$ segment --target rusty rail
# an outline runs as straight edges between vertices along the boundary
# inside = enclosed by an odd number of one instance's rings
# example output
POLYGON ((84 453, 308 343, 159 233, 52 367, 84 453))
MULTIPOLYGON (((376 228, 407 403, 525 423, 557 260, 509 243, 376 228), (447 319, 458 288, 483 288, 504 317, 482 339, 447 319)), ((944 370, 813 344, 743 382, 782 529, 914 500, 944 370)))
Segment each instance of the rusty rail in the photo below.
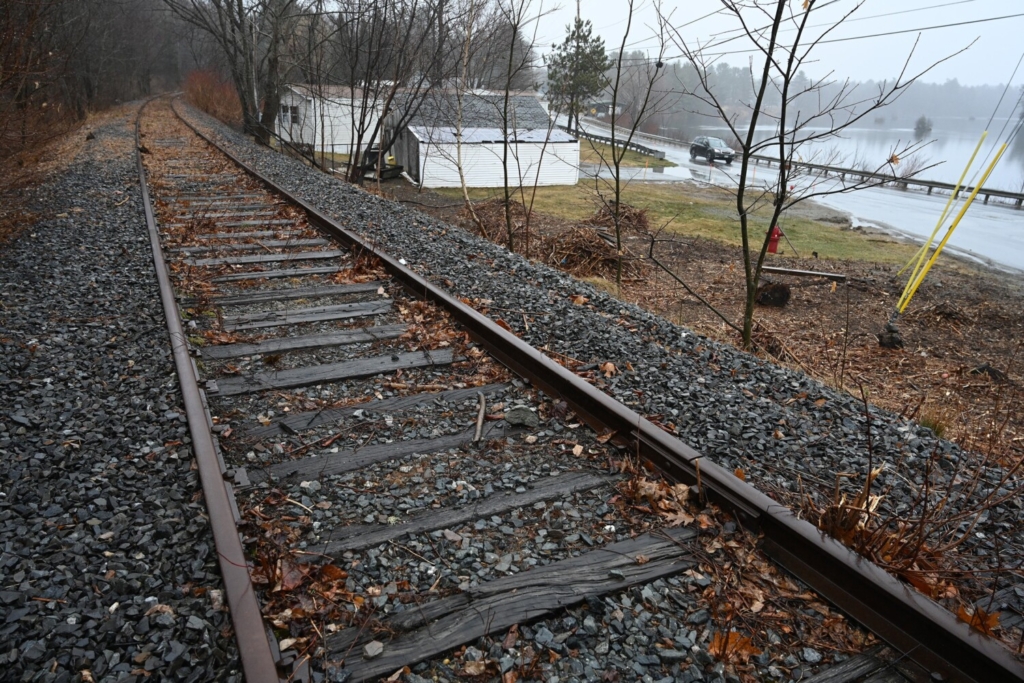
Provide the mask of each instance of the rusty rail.
POLYGON ((616 440, 639 454, 671 478, 690 483, 700 483, 710 497, 764 536, 764 549, 778 563, 913 662, 947 680, 984 682, 999 681, 1024 683, 1024 668, 1000 644, 973 631, 948 611, 804 521, 789 510, 593 386, 501 327, 351 232, 307 202, 295 196, 258 171, 252 169, 175 111, 187 126, 257 180, 303 209, 310 222, 353 249, 374 254, 391 274, 413 294, 441 305, 498 360, 548 394, 562 399, 596 431, 614 430, 616 440))
POLYGON ((257 599, 250 578, 247 560, 237 528, 238 519, 231 484, 225 480, 223 467, 214 440, 204 398, 198 385, 196 372, 187 344, 161 245, 141 154, 140 128, 142 113, 153 97, 140 107, 135 126, 136 160, 140 179, 143 208, 149 233, 159 289, 194 452, 212 530, 230 612, 247 683, 281 683, 283 678, 279 673, 257 599))

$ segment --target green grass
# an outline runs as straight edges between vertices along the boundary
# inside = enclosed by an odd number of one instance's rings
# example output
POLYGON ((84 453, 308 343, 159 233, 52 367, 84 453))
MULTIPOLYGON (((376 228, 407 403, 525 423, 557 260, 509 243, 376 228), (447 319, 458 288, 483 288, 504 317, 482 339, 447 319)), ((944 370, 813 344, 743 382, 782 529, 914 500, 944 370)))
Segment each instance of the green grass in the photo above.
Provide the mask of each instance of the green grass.
MULTIPOLYGON (((648 209, 652 230, 667 224, 667 231, 681 237, 698 236, 737 246, 742 243, 734 198, 725 190, 697 189, 682 183, 633 183, 627 185, 623 192, 623 201, 633 207, 648 209)), ((905 263, 917 252, 914 246, 893 241, 881 235, 873 235, 803 218, 784 216, 781 222, 786 234, 801 256, 810 256, 815 250, 821 259, 865 261, 883 263, 905 263)), ((577 186, 538 187, 534 210, 574 222, 584 221, 594 214, 600 202, 592 180, 580 182, 577 186)), ((770 206, 754 214, 750 227, 752 240, 759 245, 767 228, 770 206)), ((493 189, 470 189, 470 198, 480 200, 501 195, 500 191, 493 189)), ((446 196, 461 198, 461 189, 437 190, 446 196)), ((609 188, 602 179, 601 192, 605 197, 611 196, 609 188)), ((792 255, 792 250, 784 240, 780 247, 786 255, 792 255)))
MULTIPOLYGON (((580 164, 612 164, 612 146, 584 139, 580 139, 580 164)), ((630 150, 626 150, 621 163, 622 167, 640 167, 661 168, 676 167, 676 164, 665 159, 659 159, 630 150)))
MULTIPOLYGON (((329 166, 332 159, 338 165, 347 164, 350 159, 350 154, 328 153, 322 153, 319 151, 315 151, 314 155, 318 164, 322 164, 326 161, 329 166)), ((292 146, 284 145, 276 139, 271 139, 271 147, 286 154, 309 161, 308 157, 302 156, 292 146)))
POLYGON ((318 151, 315 153, 315 157, 319 162, 323 159, 327 161, 334 160, 337 164, 346 163, 350 160, 350 154, 326 153, 322 153, 318 151))

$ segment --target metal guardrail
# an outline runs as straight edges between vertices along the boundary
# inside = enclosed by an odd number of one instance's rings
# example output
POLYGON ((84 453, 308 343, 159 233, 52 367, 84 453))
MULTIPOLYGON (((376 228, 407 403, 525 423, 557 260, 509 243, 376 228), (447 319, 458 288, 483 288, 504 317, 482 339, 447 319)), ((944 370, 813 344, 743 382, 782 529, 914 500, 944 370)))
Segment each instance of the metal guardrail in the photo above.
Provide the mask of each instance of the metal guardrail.
MULTIPOLYGON (((823 173, 836 175, 843 179, 848 175, 867 180, 884 181, 905 189, 910 186, 927 188, 927 194, 931 195, 936 190, 951 193, 956 189, 955 184, 938 181, 910 178, 900 178, 889 175, 836 166, 791 160, 787 163, 823 173)), ((1010 200, 1020 209, 1024 203, 1024 192, 1017 192, 982 187, 978 194, 984 196, 983 202, 987 204, 991 197, 1010 200)), ((644 139, 658 141, 684 148, 690 146, 687 141, 639 132, 634 135, 644 139)), ((764 164, 770 167, 772 163, 778 164, 777 158, 760 155, 751 155, 751 159, 758 165, 764 164)), ((957 194, 965 193, 969 194, 974 191, 975 186, 962 186, 957 194)), ((589 133, 579 132, 580 137, 600 137, 589 133)), ((596 125, 608 126, 603 122, 590 120, 596 125)))
POLYGON ((620 147, 659 159, 664 159, 666 155, 664 151, 644 146, 632 141, 627 144, 621 139, 617 138, 613 141, 611 137, 602 136, 580 130, 574 130, 566 126, 559 125, 560 129, 578 137, 620 147))
MULTIPOLYGON (((817 172, 827 177, 831 175, 837 176, 842 180, 849 176, 865 180, 881 181, 886 183, 890 183, 905 189, 909 186, 927 187, 929 196, 936 190, 953 193, 956 188, 955 184, 938 181, 933 181, 911 178, 902 178, 881 173, 794 160, 790 160, 785 163, 817 172)), ((984 195, 984 203, 988 203, 990 197, 1013 200, 1016 207, 1021 207, 1024 202, 1024 193, 981 187, 978 194, 984 195)), ((757 165, 764 164, 769 167, 779 163, 779 159, 760 155, 751 155, 750 159, 757 165)), ((974 186, 964 185, 957 190, 957 197, 962 193, 970 193, 974 191, 974 186)))

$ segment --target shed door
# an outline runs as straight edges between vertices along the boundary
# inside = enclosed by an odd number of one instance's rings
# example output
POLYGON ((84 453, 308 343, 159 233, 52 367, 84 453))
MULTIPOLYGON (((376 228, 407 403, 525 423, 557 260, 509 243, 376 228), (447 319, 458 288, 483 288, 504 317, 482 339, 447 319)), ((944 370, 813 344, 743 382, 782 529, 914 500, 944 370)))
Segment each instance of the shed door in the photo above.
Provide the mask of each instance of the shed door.
POLYGON ((407 148, 408 150, 408 162, 406 170, 413 179, 420 183, 420 169, 419 146, 419 142, 416 136, 406 131, 402 134, 407 136, 408 142, 407 148))

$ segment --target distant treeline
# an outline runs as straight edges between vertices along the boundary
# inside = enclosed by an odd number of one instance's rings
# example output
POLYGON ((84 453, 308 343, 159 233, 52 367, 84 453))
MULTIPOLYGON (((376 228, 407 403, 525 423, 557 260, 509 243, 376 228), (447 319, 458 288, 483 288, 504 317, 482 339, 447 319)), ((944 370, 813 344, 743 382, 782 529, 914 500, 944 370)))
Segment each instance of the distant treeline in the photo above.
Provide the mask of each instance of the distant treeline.
MULTIPOLYGON (((848 117, 863 116, 856 125, 865 127, 890 126, 913 128, 919 117, 926 117, 940 126, 944 117, 988 120, 1004 90, 1004 85, 964 86, 954 79, 941 83, 914 82, 883 108, 866 114, 878 95, 881 83, 874 81, 860 82, 841 102, 836 114, 848 117)), ((696 70, 689 62, 677 61, 665 65, 660 71, 655 93, 662 95, 656 107, 644 116, 640 127, 645 132, 683 139, 691 139, 702 125, 722 125, 722 120, 701 91, 696 70)), ((752 102, 751 77, 748 68, 719 63, 709 73, 710 85, 717 99, 724 104, 734 122, 741 125, 749 120, 748 103, 752 102)), ((820 110, 820 102, 838 96, 844 82, 835 77, 826 80, 819 88, 805 73, 800 73, 789 88, 792 95, 806 91, 805 101, 798 95, 790 105, 790 125, 797 114, 804 117, 820 110)), ((642 101, 639 81, 634 89, 627 84, 619 95, 620 125, 631 125, 642 101)), ((764 123, 770 126, 772 114, 780 110, 780 92, 769 90, 764 109, 769 116, 764 123)), ((1014 87, 1007 95, 999 110, 1001 116, 1009 115, 1022 92, 1014 87)), ((643 52, 626 54, 627 63, 637 65, 649 60, 643 52)), ((827 121, 807 121, 809 127, 829 125, 827 121)))
POLYGON ((95 110, 151 93, 155 88, 174 87, 202 55, 214 55, 204 40, 170 13, 162 0, 0 0, 0 159, 52 137, 95 110))
MULTIPOLYGON (((544 86, 543 59, 508 9, 528 4, 478 0, 468 4, 434 0, 248 0, 243 3, 195 0, 0 0, 0 159, 28 147, 85 118, 86 112, 180 85, 192 70, 206 70, 212 77, 190 83, 213 94, 224 80, 242 96, 240 103, 247 128, 273 127, 281 86, 289 82, 358 87, 375 106, 391 102, 394 93, 411 85, 422 95, 435 86, 518 90, 544 86), (230 24, 234 7, 240 15, 230 24)), ((619 124, 631 125, 643 110, 641 130, 688 140, 704 124, 722 124, 712 105, 693 94, 701 91, 694 66, 682 60, 660 66, 652 99, 644 106, 645 75, 651 63, 643 52, 627 53, 617 99, 619 124)), ((890 105, 863 118, 858 125, 911 127, 923 115, 941 127, 943 117, 987 118, 1002 93, 1002 86, 963 86, 954 80, 939 84, 914 82, 890 105)), ((747 68, 718 63, 708 75, 714 92, 738 125, 748 120, 752 81, 747 68)), ((801 73, 791 85, 790 94, 807 90, 805 107, 797 96, 790 113, 819 111, 819 100, 840 91, 841 83, 818 85, 801 73)), ((868 109, 879 84, 866 81, 841 103, 838 114, 855 117, 868 109)), ((779 93, 770 91, 763 110, 770 116, 779 108, 779 93)), ((1003 114, 1010 112, 1020 93, 1015 89, 1002 105, 1003 114)))

